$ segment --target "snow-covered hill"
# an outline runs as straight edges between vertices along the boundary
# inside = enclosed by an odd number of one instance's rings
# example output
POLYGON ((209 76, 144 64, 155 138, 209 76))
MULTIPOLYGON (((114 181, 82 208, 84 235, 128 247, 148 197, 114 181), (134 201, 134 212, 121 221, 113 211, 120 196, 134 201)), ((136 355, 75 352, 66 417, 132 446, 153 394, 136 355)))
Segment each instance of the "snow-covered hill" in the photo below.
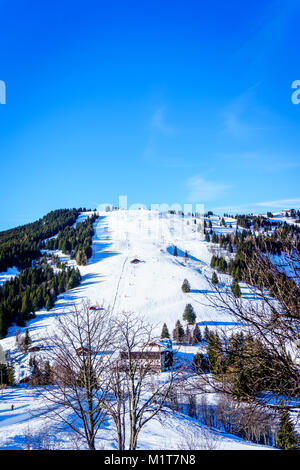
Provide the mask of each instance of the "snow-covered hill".
MULTIPOLYGON (((103 305, 112 309, 114 314, 124 311, 131 311, 147 317, 155 326, 158 335, 164 322, 172 332, 178 319, 182 322, 182 315, 187 302, 192 304, 197 316, 196 321, 203 330, 207 324, 211 328, 242 328, 242 325, 236 325, 232 317, 216 311, 206 305, 205 294, 214 295, 204 276, 211 276, 210 262, 211 258, 210 245, 204 239, 203 232, 198 229, 199 219, 189 218, 145 210, 102 212, 94 225, 93 254, 86 266, 79 266, 83 281, 80 286, 63 294, 49 313, 43 310, 36 313, 36 318, 27 324, 33 345, 41 345, 46 337, 53 332, 55 314, 67 312, 73 302, 80 302, 82 298, 87 298, 93 304, 103 305), (192 288, 190 293, 183 293, 181 289, 182 281, 187 278, 192 288), (178 256, 173 255, 173 245, 177 246, 178 256), (132 260, 140 260, 135 265, 132 260), (188 258, 184 258, 187 250, 188 258)), ((23 448, 26 426, 37 432, 43 424, 43 405, 37 390, 25 388, 5 389, 0 398, 0 448, 23 448), (16 405, 14 411, 9 410, 11 402, 16 405)), ((201 434, 201 426, 190 419, 179 414, 170 416, 163 427, 159 421, 150 423, 141 434, 141 448, 175 448, 179 446, 183 427, 194 435, 196 429, 201 434)), ((29 355, 18 352, 15 345, 15 334, 16 326, 9 328, 8 337, 0 341, 5 350, 9 349, 16 362, 16 377, 21 379, 28 373, 29 355)), ((218 435, 217 448, 266 448, 252 445, 234 437, 218 435)), ((234 220, 228 220, 227 227, 219 227, 217 217, 213 222, 215 228, 223 232, 235 230, 234 220)), ((61 260, 71 265, 76 263, 61 252, 57 252, 61 260)), ((71 440, 64 436, 62 445, 68 447, 71 440)), ((197 346, 191 346, 188 353, 197 353, 197 346)), ((223 275, 221 281, 231 283, 230 277, 223 275)), ((106 440, 106 447, 113 448, 113 441, 106 440)), ((241 284, 242 294, 247 295, 246 288, 241 284)), ((81 222, 89 214, 82 214, 79 218, 81 222)), ((23 328, 17 328, 21 334, 23 328)))

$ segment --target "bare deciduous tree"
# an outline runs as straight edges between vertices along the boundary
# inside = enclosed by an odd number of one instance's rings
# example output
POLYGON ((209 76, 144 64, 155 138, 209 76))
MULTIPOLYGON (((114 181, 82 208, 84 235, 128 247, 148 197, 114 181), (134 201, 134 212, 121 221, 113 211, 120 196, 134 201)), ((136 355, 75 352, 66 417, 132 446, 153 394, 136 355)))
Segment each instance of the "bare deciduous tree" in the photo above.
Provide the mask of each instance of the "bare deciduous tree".
POLYGON ((107 397, 107 371, 109 370, 113 345, 113 324, 110 317, 110 312, 104 309, 96 310, 91 310, 87 301, 83 301, 80 306, 74 305, 72 311, 57 317, 56 333, 47 340, 47 347, 53 373, 54 386, 46 387, 44 396, 50 404, 49 409, 52 415, 65 423, 74 431, 84 438, 90 450, 95 450, 95 438, 100 427, 106 418, 107 413, 104 404, 107 397))
MULTIPOLYGON (((214 307, 217 311, 230 314, 237 324, 242 325, 243 331, 258 341, 255 347, 239 351, 237 359, 246 360, 248 369, 252 375, 253 381, 243 399, 257 405, 274 406, 274 399, 278 409, 282 395, 291 398, 298 396, 299 392, 300 332, 300 248, 299 241, 291 236, 287 237, 282 230, 278 230, 277 237, 281 247, 281 255, 274 256, 269 250, 267 241, 262 251, 256 244, 250 254, 244 252, 244 263, 243 280, 247 286, 248 296, 235 297, 230 288, 223 285, 216 286, 207 278, 212 290, 216 294, 206 293, 206 304, 214 307), (265 392, 257 396, 257 390, 265 392)), ((217 380, 210 375, 201 374, 201 389, 217 391, 233 396, 233 387, 234 373, 230 379, 230 369, 224 375, 220 373, 217 380)), ((222 346, 224 355, 228 354, 229 338, 224 332, 222 346)), ((298 406, 291 400, 287 406, 290 408, 298 406)))
POLYGON ((151 344, 153 340, 153 328, 146 320, 131 313, 121 313, 116 320, 116 337, 118 344, 119 355, 116 359, 110 378, 110 389, 113 399, 111 403, 107 405, 108 412, 113 418, 117 429, 119 450, 125 448, 125 419, 127 415, 129 422, 129 450, 136 450, 139 434, 144 425, 156 416, 162 409, 173 386, 175 374, 171 366, 165 377, 161 377, 159 368, 153 359, 151 344))

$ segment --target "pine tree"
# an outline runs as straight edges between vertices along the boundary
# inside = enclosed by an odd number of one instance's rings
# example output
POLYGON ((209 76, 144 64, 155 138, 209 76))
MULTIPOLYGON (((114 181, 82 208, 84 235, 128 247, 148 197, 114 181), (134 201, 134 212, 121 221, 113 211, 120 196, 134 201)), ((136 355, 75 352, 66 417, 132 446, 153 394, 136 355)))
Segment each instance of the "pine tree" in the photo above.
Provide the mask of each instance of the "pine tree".
POLYGON ((196 316, 196 315, 193 308, 191 304, 187 304, 184 311, 183 315, 183 319, 189 323, 187 324, 191 324, 191 325, 195 324, 196 316))
POLYGON ((204 340, 207 341, 208 341, 209 335, 210 335, 210 331, 207 325, 205 326, 204 335, 204 340))
POLYGON ((190 292, 190 285, 187 279, 184 279, 182 286, 182 290, 185 294, 186 293, 190 292))
POLYGON ((26 328, 24 340, 23 346, 25 351, 27 351, 31 343, 32 342, 30 337, 29 335, 28 328, 26 328))
POLYGON ((17 314, 16 322, 18 326, 24 327, 25 326, 25 322, 23 313, 20 310, 17 314))
POLYGON ((218 285, 219 281, 216 273, 214 270, 212 277, 212 282, 214 285, 218 285))
MULTIPOLYGON (((280 419, 279 428, 277 432, 276 441, 275 443, 276 447, 285 450, 293 450, 297 449, 298 437, 295 431, 294 426, 289 416, 288 409, 284 408, 280 410, 280 419)), ((283 406, 283 401, 281 401, 281 406, 283 406)))
POLYGON ((192 342, 195 343, 200 343, 202 341, 202 337, 200 329, 197 323, 194 328, 193 333, 192 342))
POLYGON ((13 364, 12 364, 7 367, 7 385, 10 386, 14 386, 15 384, 15 373, 13 364))
POLYGON ((188 326, 187 324, 185 335, 185 341, 189 346, 192 342, 192 335, 188 326))
POLYGON ((192 366, 194 371, 199 374, 206 373, 204 372, 208 371, 208 365, 206 357, 202 353, 198 352, 199 353, 196 353, 193 359, 193 366, 192 366))
POLYGON ((251 369, 245 365, 244 367, 235 365, 232 369, 232 376, 233 374, 232 383, 232 389, 233 395, 236 400, 246 400, 253 395, 253 377, 251 369))
POLYGON ((38 364, 35 359, 33 362, 32 373, 30 381, 31 385, 41 385, 43 381, 42 378, 42 373, 38 364))
POLYGON ((30 291, 26 290, 22 297, 22 305, 21 310, 23 314, 23 315, 27 315, 30 311, 31 304, 30 303, 30 297, 29 292, 30 291))
POLYGON ((217 234, 215 233, 213 233, 212 239, 212 243, 218 243, 219 242, 219 238, 217 234))
POLYGON ((166 323, 164 323, 163 326, 161 334, 161 338, 170 338, 170 336, 166 323))
POLYGON ((216 375, 218 375, 221 371, 223 362, 222 345, 221 339, 219 337, 217 333, 210 333, 208 339, 207 353, 207 357, 209 365, 210 372, 211 372, 216 375))
POLYGON ((226 222, 223 216, 220 223, 221 226, 222 224, 225 228, 227 226, 226 222))
POLYGON ((51 296, 48 294, 46 298, 45 308, 47 312, 48 311, 52 308, 53 305, 52 304, 51 296))
POLYGON ((241 297, 241 292, 238 282, 234 279, 231 286, 232 291, 234 295, 234 297, 238 298, 241 297))
POLYGON ((185 336, 184 330, 179 320, 177 320, 175 328, 173 331, 173 338, 176 343, 182 343, 184 340, 184 334, 185 336))

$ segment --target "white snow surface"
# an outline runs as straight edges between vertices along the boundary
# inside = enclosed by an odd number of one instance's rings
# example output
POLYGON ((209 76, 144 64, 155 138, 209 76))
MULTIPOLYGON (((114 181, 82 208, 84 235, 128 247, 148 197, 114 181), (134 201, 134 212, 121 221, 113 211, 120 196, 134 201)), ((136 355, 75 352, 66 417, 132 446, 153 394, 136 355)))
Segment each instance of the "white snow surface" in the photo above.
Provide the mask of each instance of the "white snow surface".
POLYGON ((5 282, 18 275, 19 274, 19 270, 15 266, 11 268, 6 269, 8 270, 0 273, 0 285, 1 285, 5 282))
MULTIPOLYGON (((82 298, 90 299, 91 305, 103 305, 112 309, 114 314, 124 311, 131 311, 146 317, 156 326, 155 330, 158 336, 165 321, 171 334, 178 318, 183 324, 182 315, 187 302, 192 304, 197 316, 196 320, 203 332, 206 324, 211 328, 241 329, 230 316, 215 311, 206 305, 204 292, 214 296, 203 274, 211 276, 209 244, 204 241, 203 233, 196 230, 199 219, 194 225, 194 217, 188 220, 177 215, 165 214, 141 209, 137 210, 103 212, 99 213, 100 217, 94 224, 93 253, 87 266, 79 266, 82 277, 81 285, 63 294, 49 313, 44 310, 36 312, 36 318, 27 323, 33 346, 42 344, 44 338, 51 333, 54 326, 54 318, 57 314, 68 312, 72 303, 80 302, 82 298), (186 277, 191 284, 191 293, 183 293, 181 289, 182 282, 186 277), (173 245, 178 247, 178 257, 173 256, 173 245), (189 257, 186 261, 184 256, 186 249, 189 257), (140 262, 136 264, 130 262, 137 258, 140 262)), ((24 449, 27 433, 38 434, 45 426, 46 420, 42 395, 38 387, 17 386, 0 391, 0 449, 24 449), (13 403, 15 410, 10 410, 13 403)), ((236 437, 208 430, 196 421, 180 413, 170 413, 162 420, 151 420, 142 431, 139 442, 139 449, 181 449, 183 435, 197 435, 204 446, 207 441, 207 433, 214 442, 216 449, 266 449, 266 447, 246 442, 236 437)), ((29 373, 29 355, 18 352, 15 343, 16 326, 9 327, 8 336, 1 341, 3 348, 10 351, 13 358, 16 362, 16 378, 21 379, 29 373)), ((112 449, 116 448, 112 423, 108 422, 100 431, 96 446, 112 449)), ((73 436, 65 429, 58 434, 53 432, 57 439, 59 448, 72 448, 73 436)), ((76 262, 60 252, 56 252, 61 260, 76 266, 76 262)), ((200 349, 196 346, 190 346, 186 352, 193 355, 200 349)), ((219 276, 222 282, 232 283, 229 276, 219 276)), ((242 294, 247 298, 247 288, 241 283, 242 294)), ((220 227, 222 231, 234 231, 236 228, 220 227)), ((20 334, 26 329, 18 328, 20 334)))

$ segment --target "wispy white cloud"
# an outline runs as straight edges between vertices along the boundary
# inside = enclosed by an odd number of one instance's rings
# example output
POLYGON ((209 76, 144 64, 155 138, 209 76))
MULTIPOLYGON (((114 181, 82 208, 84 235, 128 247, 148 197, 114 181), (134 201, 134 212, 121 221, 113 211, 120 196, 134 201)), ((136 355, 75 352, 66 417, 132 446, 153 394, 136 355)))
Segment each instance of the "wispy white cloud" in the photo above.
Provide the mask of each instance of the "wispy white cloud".
POLYGON ((262 207, 266 207, 282 209, 287 209, 292 208, 296 209, 300 208, 300 198, 293 198, 289 199, 282 199, 269 201, 265 201, 256 203, 257 206, 262 207))
POLYGON ((223 206, 221 207, 214 207, 213 210, 217 213, 221 213, 225 212, 234 214, 237 213, 258 213, 262 211, 272 210, 276 210, 278 211, 286 209, 300 209, 300 198, 292 198, 288 199, 282 199, 266 201, 262 201, 244 204, 223 206))
POLYGON ((143 158, 147 161, 154 164, 159 164, 160 167, 169 168, 185 168, 192 167, 195 165, 185 157, 187 155, 174 155, 174 144, 176 137, 180 134, 180 130, 168 122, 166 118, 166 106, 161 106, 156 108, 150 117, 147 126, 149 131, 148 138, 143 153, 143 158))
POLYGON ((265 107, 258 103, 256 96, 256 90, 260 84, 256 84, 246 90, 241 94, 235 98, 222 110, 220 114, 222 121, 222 132, 236 139, 243 139, 255 136, 263 131, 273 129, 275 126, 278 127, 278 121, 275 125, 276 116, 265 107))
POLYGON ((220 156, 225 159, 235 161, 241 166, 248 168, 261 169, 261 170, 273 172, 287 170, 300 167, 300 162, 299 155, 293 154, 276 155, 272 153, 269 153, 263 150, 255 150, 255 151, 221 154, 220 156))
POLYGON ((213 200, 219 197, 230 188, 230 186, 222 183, 211 181, 206 180, 200 175, 196 175, 189 178, 186 182, 186 187, 188 192, 187 196, 187 200, 191 202, 198 202, 200 203, 213 200))
POLYGON ((165 106, 164 106, 157 108, 153 114, 152 115, 150 121, 150 128, 154 131, 164 135, 173 135, 176 133, 176 129, 166 121, 165 112, 165 106))

